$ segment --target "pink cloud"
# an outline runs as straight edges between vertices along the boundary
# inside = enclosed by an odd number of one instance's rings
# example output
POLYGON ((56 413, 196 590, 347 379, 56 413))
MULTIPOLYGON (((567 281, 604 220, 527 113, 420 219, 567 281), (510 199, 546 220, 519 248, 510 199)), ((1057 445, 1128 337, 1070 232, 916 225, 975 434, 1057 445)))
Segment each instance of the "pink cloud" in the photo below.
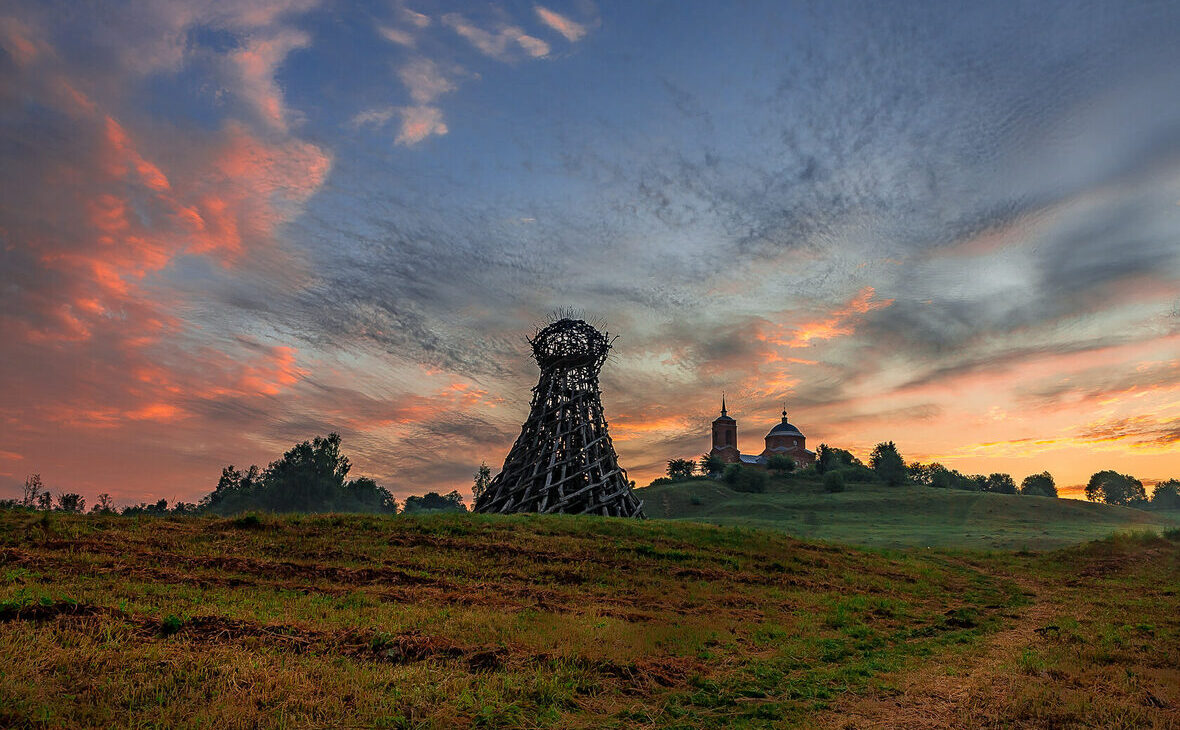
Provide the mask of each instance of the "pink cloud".
POLYGON ((475 25, 458 13, 450 13, 443 16, 442 22, 486 55, 500 61, 509 61, 513 59, 513 46, 518 47, 531 57, 538 58, 548 55, 550 51, 548 44, 541 40, 526 34, 521 28, 511 25, 504 25, 498 28, 496 32, 489 32, 475 25))
POLYGON ((311 41, 305 33, 283 28, 266 37, 251 38, 242 48, 229 55, 230 62, 236 67, 239 78, 237 92, 248 106, 255 110, 259 117, 275 129, 286 132, 288 126, 288 113, 284 105, 282 93, 274 77, 278 68, 292 51, 307 46, 311 41))
POLYGON ((582 25, 556 12, 537 4, 534 9, 541 21, 573 43, 578 41, 586 35, 587 29, 582 25))
POLYGON ((395 140, 395 144, 414 145, 432 135, 444 135, 448 133, 448 126, 443 122, 441 110, 435 107, 425 106, 415 106, 401 108, 402 122, 401 129, 395 140))

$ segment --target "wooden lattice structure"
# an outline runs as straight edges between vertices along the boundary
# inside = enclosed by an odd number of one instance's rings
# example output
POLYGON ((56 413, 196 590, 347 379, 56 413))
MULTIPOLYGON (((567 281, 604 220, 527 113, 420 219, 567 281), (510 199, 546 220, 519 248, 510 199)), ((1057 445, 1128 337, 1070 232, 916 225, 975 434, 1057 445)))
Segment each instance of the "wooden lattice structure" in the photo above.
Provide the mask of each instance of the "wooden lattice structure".
POLYGON ((632 493, 625 470, 619 466, 601 404, 598 375, 612 345, 608 336, 582 320, 564 317, 541 329, 529 341, 541 372, 533 393, 530 413, 501 470, 475 504, 476 512, 495 513, 529 512, 587 514, 643 518, 642 502, 632 493))

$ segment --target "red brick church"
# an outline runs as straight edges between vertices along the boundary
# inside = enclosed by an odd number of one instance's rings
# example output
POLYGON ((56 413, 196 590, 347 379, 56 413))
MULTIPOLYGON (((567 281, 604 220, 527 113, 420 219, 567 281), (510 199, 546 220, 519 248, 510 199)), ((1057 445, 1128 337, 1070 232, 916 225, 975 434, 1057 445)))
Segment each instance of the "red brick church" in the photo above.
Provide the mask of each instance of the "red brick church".
POLYGON ((712 448, 709 454, 718 456, 727 463, 740 463, 748 465, 765 467, 770 457, 781 454, 793 458, 797 466, 804 466, 814 463, 816 459, 815 453, 805 448, 805 437, 799 429, 788 421, 785 408, 782 412, 781 422, 773 427, 766 436, 764 450, 756 456, 741 454, 737 442, 737 425, 736 420, 728 416, 723 395, 721 413, 712 423, 712 448))

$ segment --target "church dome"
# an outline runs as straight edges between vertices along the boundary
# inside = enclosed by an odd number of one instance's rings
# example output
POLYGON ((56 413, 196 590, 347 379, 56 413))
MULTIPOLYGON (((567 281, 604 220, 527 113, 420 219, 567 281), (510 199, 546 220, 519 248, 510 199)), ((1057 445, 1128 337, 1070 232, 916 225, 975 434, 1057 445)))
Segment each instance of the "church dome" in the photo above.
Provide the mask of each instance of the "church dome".
POLYGON ((781 422, 774 427, 767 435, 767 438, 777 436, 798 437, 802 437, 803 435, 796 426, 788 422, 785 410, 781 422))

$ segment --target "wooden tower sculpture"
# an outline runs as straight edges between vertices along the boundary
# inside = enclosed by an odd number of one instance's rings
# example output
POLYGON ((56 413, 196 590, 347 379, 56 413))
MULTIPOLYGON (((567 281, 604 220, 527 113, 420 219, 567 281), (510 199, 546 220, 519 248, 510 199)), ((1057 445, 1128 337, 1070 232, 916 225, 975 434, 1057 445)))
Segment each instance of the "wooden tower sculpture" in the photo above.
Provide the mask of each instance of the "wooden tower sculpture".
POLYGON ((524 512, 586 514, 644 518, 642 504, 632 492, 624 469, 619 466, 603 413, 598 376, 612 345, 608 336, 582 320, 564 317, 538 331, 529 341, 541 373, 533 394, 530 413, 502 468, 476 502, 473 510, 485 513, 507 513, 524 512))

